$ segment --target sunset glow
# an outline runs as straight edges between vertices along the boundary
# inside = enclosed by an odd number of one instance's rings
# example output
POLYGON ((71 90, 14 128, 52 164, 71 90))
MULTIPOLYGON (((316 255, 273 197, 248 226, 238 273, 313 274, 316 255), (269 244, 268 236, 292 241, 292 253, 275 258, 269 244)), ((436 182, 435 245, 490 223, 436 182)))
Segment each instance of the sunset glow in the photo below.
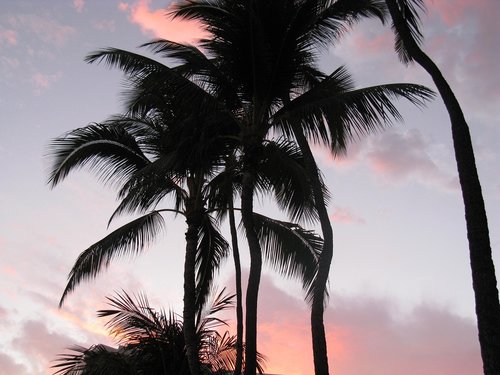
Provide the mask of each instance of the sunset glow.
MULTIPOLYGON (((0 240, 0 375, 53 375, 52 361, 72 345, 119 344, 106 332, 105 319, 97 319, 96 311, 106 307, 106 297, 118 291, 146 292, 153 307, 182 313, 185 218, 166 213, 166 234, 139 255, 117 260, 94 280, 85 281, 70 294, 61 310, 57 307, 72 266, 79 253, 127 221, 128 217, 106 225, 117 204, 115 185, 104 185, 86 170, 76 171, 53 190, 47 184, 50 160, 47 156, 50 139, 123 111, 123 75, 103 64, 88 65, 82 60, 89 53, 109 46, 147 54, 137 46, 157 38, 192 44, 208 36, 196 23, 167 18, 172 0, 101 1, 97 0, 32 1, 3 0, 0 5, 0 160, 2 164, 0 240)), ((332 156, 326 149, 313 148, 331 196, 328 209, 334 228, 334 256, 330 279, 329 303, 325 315, 331 373, 337 375, 481 375, 482 368, 476 324, 465 223, 448 116, 441 100, 437 98, 425 108, 417 109, 401 101, 394 103, 404 116, 404 124, 396 123, 349 146, 346 155, 332 156)), ((494 262, 500 268, 500 125, 500 85, 498 37, 500 33, 500 2, 496 0, 425 0, 429 12, 423 16, 424 47, 441 68, 461 101, 471 130, 488 216, 494 262)), ((286 279, 265 267, 259 295, 258 350, 267 357, 266 373, 284 375, 313 375, 309 306, 297 280, 286 279)), ((400 64, 393 49, 393 36, 390 28, 372 20, 360 23, 322 56, 320 68, 329 74, 344 63, 358 87, 397 82, 415 82, 436 90, 431 80, 418 66, 400 64)), ((229 259, 218 274, 217 286, 234 291, 233 261, 229 259)), ((256 210, 280 218, 284 215, 261 198, 255 200, 256 210)), ((248 275, 249 259, 247 247, 242 248, 243 273, 248 275)), ((232 311, 228 316, 230 331, 236 331, 232 311)))

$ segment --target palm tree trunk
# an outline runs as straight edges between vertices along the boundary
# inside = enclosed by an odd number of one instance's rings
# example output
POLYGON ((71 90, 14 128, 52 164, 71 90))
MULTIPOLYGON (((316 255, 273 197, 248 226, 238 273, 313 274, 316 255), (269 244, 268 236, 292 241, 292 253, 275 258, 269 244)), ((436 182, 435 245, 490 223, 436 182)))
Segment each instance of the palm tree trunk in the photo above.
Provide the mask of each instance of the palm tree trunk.
POLYGON ((317 276, 314 284, 313 295, 311 310, 311 328, 313 349, 314 365, 316 375, 329 375, 329 369, 327 351, 326 334, 324 324, 325 295, 333 254, 333 232, 324 197, 317 166, 306 138, 300 129, 295 129, 295 135, 299 146, 303 154, 306 167, 310 174, 311 183, 313 190, 315 205, 320 221, 324 243, 322 251, 319 259, 317 276))
POLYGON ((254 228, 253 211, 253 201, 255 174, 252 169, 243 172, 241 203, 242 218, 248 242, 250 255, 250 266, 249 275, 246 298, 246 318, 245 325, 246 329, 245 342, 245 375, 255 375, 257 367, 257 307, 262 265, 262 255, 259 241, 254 228))
POLYGON ((500 375, 500 305, 494 265, 492 256, 486 212, 479 179, 476 167, 470 132, 459 103, 450 87, 438 68, 430 58, 420 49, 411 36, 397 5, 395 0, 387 0, 388 7, 395 26, 402 38, 409 55, 430 74, 443 100, 449 114, 458 172, 465 209, 465 215, 474 293, 480 345, 484 371, 485 375, 500 375))
POLYGON ((243 317, 242 296, 241 273, 241 267, 238 243, 236 224, 235 220, 233 200, 231 198, 229 205, 229 220, 233 254, 235 270, 236 303, 237 338, 236 347, 236 360, 234 372, 234 375, 241 375, 243 352, 243 317))
POLYGON ((201 373, 199 361, 198 344, 196 333, 196 325, 195 321, 196 313, 196 294, 195 267, 198 237, 198 233, 200 221, 195 215, 192 216, 189 214, 192 209, 189 199, 186 203, 186 222, 188 226, 185 236, 186 240, 186 249, 184 269, 184 299, 183 322, 183 327, 186 351, 189 368, 192 375, 200 375, 201 373))

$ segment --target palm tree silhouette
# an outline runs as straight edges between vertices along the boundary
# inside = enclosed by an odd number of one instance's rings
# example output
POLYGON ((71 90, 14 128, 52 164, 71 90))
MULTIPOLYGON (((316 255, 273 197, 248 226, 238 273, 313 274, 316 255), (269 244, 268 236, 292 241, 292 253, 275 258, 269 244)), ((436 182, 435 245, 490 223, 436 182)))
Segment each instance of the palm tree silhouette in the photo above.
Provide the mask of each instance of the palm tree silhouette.
MULTIPOLYGON (((107 297, 110 308, 98 311, 98 316, 109 319, 106 325, 111 335, 116 338, 120 347, 114 348, 99 343, 88 348, 76 346, 69 349, 73 352, 59 355, 53 367, 56 371, 53 375, 83 375, 112 374, 140 375, 144 374, 157 375, 190 375, 186 354, 182 321, 173 311, 154 310, 143 293, 132 297, 124 291, 112 297, 107 297)), ((214 296, 208 308, 202 309, 196 317, 196 349, 203 374, 224 374, 233 373, 236 361, 236 338, 228 332, 220 333, 220 328, 226 325, 224 321, 216 317, 218 313, 232 306, 232 296, 226 295, 223 290, 214 296)), ((259 371, 263 372, 264 356, 259 355, 259 371)))
POLYGON ((439 69, 432 60, 420 47, 423 36, 419 29, 420 22, 418 12, 426 9, 422 0, 387 0, 387 5, 393 21, 393 27, 396 37, 396 49, 401 61, 407 64, 415 61, 425 69, 431 76, 443 100, 450 118, 455 155, 464 204, 468 240, 479 337, 484 373, 489 375, 500 374, 500 304, 494 265, 492 257, 488 225, 483 196, 475 162, 475 158, 469 128, 460 105, 452 90, 439 69))
MULTIPOLYGON (((324 243, 312 300, 311 317, 315 368, 316 374, 328 374, 328 366, 323 317, 326 287, 333 253, 332 232, 319 173, 307 143, 307 139, 328 145, 336 152, 341 152, 349 139, 384 126, 393 118, 401 119, 390 99, 401 97, 420 104, 431 96, 430 91, 418 85, 387 85, 355 90, 347 72, 342 67, 330 75, 325 75, 316 68, 318 53, 324 47, 334 42, 354 23, 364 17, 384 17, 383 2, 366 0, 354 1, 283 0, 267 1, 191 0, 180 4, 173 14, 177 17, 198 20, 210 36, 200 42, 200 46, 210 57, 210 64, 192 65, 205 81, 212 84, 213 89, 238 120, 240 129, 240 145, 243 163, 241 203, 242 217, 251 257, 251 262, 246 301, 246 374, 255 374, 255 364, 257 333, 257 303, 262 262, 261 250, 255 230, 253 211, 253 199, 261 145, 267 134, 280 131, 298 142, 310 168, 311 173, 308 180, 313 185, 315 206, 321 221, 324 243)), ((163 53, 176 54, 176 50, 165 44, 162 48, 163 53)))
MULTIPOLYGON (((140 251, 157 235, 163 224, 162 212, 170 211, 185 216, 187 225, 186 238, 184 331, 190 325, 194 327, 194 316, 204 303, 216 270, 227 253, 228 245, 219 232, 215 220, 209 215, 220 205, 226 212, 227 206, 220 192, 222 187, 234 172, 226 170, 210 181, 204 179, 212 176, 220 157, 209 153, 217 149, 217 155, 226 155, 222 138, 215 142, 204 136, 214 131, 207 119, 203 122, 203 129, 198 129, 185 118, 180 122, 169 123, 159 111, 149 108, 145 117, 115 117, 101 124, 93 124, 73 131, 52 141, 52 149, 55 159, 50 181, 54 186, 64 179, 70 171, 86 165, 104 179, 125 180, 119 194, 121 201, 111 219, 124 212, 143 214, 139 218, 119 228, 83 252, 76 261, 61 299, 61 305, 66 297, 81 281, 93 277, 115 257, 140 251), (170 209, 156 209, 157 204, 169 194, 174 195, 174 207, 170 209), (199 142, 196 138, 203 139, 202 150, 193 148, 199 142)), ((302 279, 306 290, 311 286, 316 272, 318 255, 322 242, 315 234, 298 226, 254 214, 260 228, 259 238, 267 251, 266 256, 277 271, 302 279)), ((290 144, 268 142, 264 148, 262 169, 259 176, 261 190, 265 191, 271 186, 281 191, 284 199, 290 195, 291 180, 285 178, 292 173, 285 173, 278 178, 268 176, 270 171, 275 171, 279 162, 293 168, 294 158, 299 156, 290 144)), ((186 333, 186 346, 191 339, 192 345, 187 347, 188 356, 195 352, 195 329, 186 333)))

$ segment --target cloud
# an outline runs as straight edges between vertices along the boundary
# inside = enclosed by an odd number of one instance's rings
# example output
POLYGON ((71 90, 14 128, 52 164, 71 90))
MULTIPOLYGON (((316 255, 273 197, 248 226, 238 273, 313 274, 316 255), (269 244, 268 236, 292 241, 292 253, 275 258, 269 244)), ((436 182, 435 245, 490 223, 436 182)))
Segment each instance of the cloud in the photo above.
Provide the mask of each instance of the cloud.
POLYGON ((353 213, 349 208, 341 207, 335 207, 333 212, 330 216, 331 220, 335 222, 347 224, 364 224, 366 223, 365 219, 353 213))
POLYGON ((424 185, 438 186, 446 190, 456 190, 458 186, 457 178, 441 168, 431 154, 431 149, 421 134, 417 129, 411 129, 404 132, 397 132, 395 131, 387 132, 371 140, 369 149, 366 153, 366 159, 374 172, 389 182, 398 183, 407 181, 413 179, 424 185))
POLYGON ((62 77, 62 73, 60 72, 54 74, 50 74, 50 75, 38 72, 32 75, 32 83, 34 84, 35 88, 35 93, 38 94, 42 93, 45 90, 49 88, 62 77))
POLYGON ((74 6, 77 11, 77 12, 81 13, 83 10, 85 6, 85 0, 74 0, 73 3, 74 6))
POLYGON ((3 353, 0 353, 0 375, 10 375, 14 374, 19 375, 28 375, 27 369, 24 365, 17 363, 14 359, 7 355, 3 353))
POLYGON ((436 143, 422 135, 418 129, 413 128, 406 130, 389 130, 377 135, 365 138, 349 145, 346 155, 334 159, 328 150, 318 148, 314 150, 316 156, 325 167, 332 167, 343 170, 366 165, 374 174, 378 180, 388 184, 398 185, 408 183, 413 181, 428 187, 436 187, 443 191, 457 191, 459 187, 458 178, 455 171, 455 166, 450 164, 453 153, 442 144, 436 143))
POLYGON ((122 11, 127 11, 129 8, 129 4, 124 2, 120 2, 118 5, 118 9, 122 11))
POLYGON ((59 47, 64 46, 72 35, 75 34, 75 29, 70 26, 61 24, 55 20, 37 15, 33 14, 20 14, 8 17, 5 22, 18 34, 22 32, 29 32, 29 38, 36 38, 47 44, 59 47))
POLYGON ((94 21, 93 20, 92 25, 95 29, 103 31, 114 32, 116 29, 116 25, 114 20, 97 20, 99 21, 94 21))
MULTIPOLYGON (((500 99, 500 76, 497 72, 497 66, 500 59, 497 36, 500 32, 500 7, 497 1, 485 0, 440 0, 427 2, 428 8, 427 14, 421 14, 422 24, 421 30, 424 34, 423 50, 434 60, 455 92, 467 115, 473 111, 477 112, 477 116, 491 116, 487 119, 492 122, 499 116, 496 104, 500 99)), ((394 36, 388 25, 382 26, 379 21, 362 20, 332 51, 336 56, 327 58, 329 65, 337 66, 341 62, 347 62, 349 70, 353 71, 355 79, 368 85, 406 80, 432 85, 429 75, 416 63, 406 67, 399 63, 393 45, 394 36)))
POLYGON ((22 353, 33 367, 32 374, 39 374, 44 372, 51 375, 52 371, 48 368, 56 357, 57 353, 64 351, 68 347, 74 345, 74 340, 67 336, 49 330, 45 324, 40 321, 31 320, 25 322, 22 327, 20 335, 12 340, 12 348, 22 353))
POLYGON ((143 33, 159 38, 167 39, 171 41, 192 43, 204 36, 202 30, 197 26, 196 22, 178 20, 169 18, 168 13, 169 9, 165 8, 154 10, 150 9, 151 0, 139 0, 131 5, 123 2, 119 3, 119 9, 129 13, 129 21, 140 26, 143 33))
POLYGON ((498 22, 500 15, 500 7, 496 1, 481 0, 477 1, 469 0, 453 1, 446 0, 430 2, 429 7, 429 21, 424 26, 429 26, 425 30, 428 35, 424 48, 435 61, 454 90, 466 112, 469 107, 482 113, 499 113, 495 105, 500 99, 500 76, 496 74, 500 51, 497 47, 498 42, 496 37, 500 32, 500 26, 498 22))
MULTIPOLYGON (((337 373, 347 375, 369 374, 374 375, 407 375, 440 374, 468 375, 481 373, 481 363, 476 329, 473 321, 457 316, 446 310, 435 306, 423 305, 418 306, 408 313, 402 314, 393 302, 382 298, 369 298, 362 296, 347 296, 333 296, 331 306, 326 311, 325 320, 329 350, 330 367, 337 373)), ((305 303, 279 290, 264 276, 261 286, 259 325, 259 350, 269 357, 267 372, 291 375, 305 375, 313 373, 311 342, 309 324, 309 313, 305 303)))
POLYGON ((486 0, 442 0, 440 1, 432 1, 427 4, 428 12, 436 13, 436 16, 443 20, 447 26, 454 26, 459 23, 477 8, 483 10, 488 9, 490 1, 486 0))
POLYGON ((17 41, 18 37, 17 34, 15 30, 7 29, 1 29, 0 32, 0 46, 4 44, 15 45, 17 44, 18 40, 17 41))

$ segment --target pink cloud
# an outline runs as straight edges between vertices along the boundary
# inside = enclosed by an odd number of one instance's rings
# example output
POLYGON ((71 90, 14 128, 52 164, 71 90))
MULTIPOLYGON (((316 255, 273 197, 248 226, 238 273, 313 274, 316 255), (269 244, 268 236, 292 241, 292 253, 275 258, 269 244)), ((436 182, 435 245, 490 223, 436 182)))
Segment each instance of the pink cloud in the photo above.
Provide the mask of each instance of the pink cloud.
POLYGON ((447 190, 458 188, 456 176, 449 174, 440 167, 431 155, 429 146, 424 139, 419 131, 415 129, 410 130, 402 133, 396 132, 386 132, 371 143, 371 148, 366 155, 368 162, 375 173, 392 182, 403 182, 409 179, 415 179, 425 185, 432 185, 439 186, 447 190))
POLYGON ((53 370, 50 369, 51 362, 55 359, 57 354, 64 351, 64 349, 75 344, 74 340, 67 336, 49 330, 43 322, 31 320, 24 323, 19 336, 12 340, 12 348, 22 353, 29 361, 33 368, 32 374, 53 374, 53 370))
MULTIPOLYGON (((337 168, 341 170, 367 165, 382 182, 393 184, 401 184, 414 181, 426 186, 433 186, 446 191, 456 191, 459 185, 455 170, 453 151, 446 149, 443 145, 434 143, 423 136, 419 130, 414 128, 406 131, 390 130, 349 144, 346 155, 342 155, 334 158, 328 150, 317 148, 313 151, 324 166, 337 168), (453 165, 449 165, 451 160, 453 165)), ((355 216, 349 217, 351 213, 339 211, 336 218, 341 221, 346 220, 360 221, 355 216)))
POLYGON ((81 13, 83 11, 85 4, 85 0, 74 0, 73 3, 74 6, 77 11, 77 12, 81 13))
MULTIPOLYGON (((30 34, 28 38, 35 38, 47 44, 59 47, 64 46, 69 39, 75 32, 74 28, 68 25, 64 25, 53 19, 46 17, 33 14, 18 14, 20 15, 10 16, 7 21, 11 29, 15 30, 17 39, 17 34, 25 33, 26 32, 30 34)), ((12 39, 12 34, 10 38, 12 39)))
POLYGON ((185 21, 170 18, 168 15, 169 8, 165 8, 154 10, 150 9, 151 0, 139 0, 130 6, 126 3, 119 3, 119 9, 129 12, 129 18, 132 23, 139 25, 145 34, 153 35, 154 37, 166 39, 174 41, 192 43, 205 35, 195 22, 185 21))
POLYGON ((354 33, 350 43, 350 47, 354 48, 364 54, 374 55, 378 55, 383 51, 392 50, 393 40, 391 34, 387 33, 380 34, 366 33, 354 33))
POLYGON ((23 365, 18 363, 12 358, 6 354, 2 353, 0 353, 0 374, 5 374, 28 375, 28 373, 27 368, 23 365))
POLYGON ((3 273, 11 277, 16 275, 17 274, 17 270, 14 267, 10 266, 7 265, 2 268, 2 273, 3 273))
POLYGON ((341 207, 335 207, 333 212, 330 216, 332 221, 345 224, 364 224, 366 223, 365 219, 353 213, 349 208, 341 207))
POLYGON ((5 30, 0 30, 0 45, 6 43, 10 45, 16 45, 17 43, 17 34, 15 30, 7 29, 3 29, 5 30))
POLYGON ((451 26, 459 24, 467 17, 477 9, 486 10, 493 3, 488 0, 440 0, 438 1, 431 1, 426 4, 428 8, 428 12, 434 14, 442 19, 446 25, 451 26))
POLYGON ((120 2, 118 5, 118 9, 122 11, 125 11, 129 9, 129 4, 124 2, 120 2))
MULTIPOLYGON (((439 374, 468 375, 481 373, 481 364, 477 334, 474 322, 437 307, 423 305, 406 314, 401 314, 391 301, 375 298, 334 296, 325 316, 329 349, 330 368, 336 373, 347 375, 369 374, 374 375, 404 375, 439 374)), ((313 373, 311 342, 309 324, 309 313, 305 303, 278 290, 267 278, 263 278, 261 289, 259 332, 259 350, 268 356, 267 372, 291 375, 307 375, 313 373)))
POLYGON ((454 90, 463 107, 466 114, 472 109, 476 109, 480 116, 496 111, 495 103, 500 99, 500 76, 496 74, 500 51, 497 47, 498 42, 496 37, 500 32, 498 21, 500 17, 500 8, 497 1, 481 0, 462 0, 456 1, 445 0, 429 2, 428 19, 423 29, 427 34, 424 49, 438 65, 454 90))
POLYGON ((49 88, 62 77, 62 73, 60 72, 53 74, 48 75, 38 72, 39 73, 35 73, 32 77, 32 82, 34 83, 35 87, 35 91, 38 95, 39 94, 44 90, 48 89, 49 88))
POLYGON ((313 145, 312 150, 316 158, 319 162, 323 164, 327 167, 331 167, 348 168, 357 165, 360 161, 366 148, 366 138, 361 139, 353 141, 347 145, 347 151, 343 154, 333 155, 331 151, 324 147, 319 147, 313 145))

